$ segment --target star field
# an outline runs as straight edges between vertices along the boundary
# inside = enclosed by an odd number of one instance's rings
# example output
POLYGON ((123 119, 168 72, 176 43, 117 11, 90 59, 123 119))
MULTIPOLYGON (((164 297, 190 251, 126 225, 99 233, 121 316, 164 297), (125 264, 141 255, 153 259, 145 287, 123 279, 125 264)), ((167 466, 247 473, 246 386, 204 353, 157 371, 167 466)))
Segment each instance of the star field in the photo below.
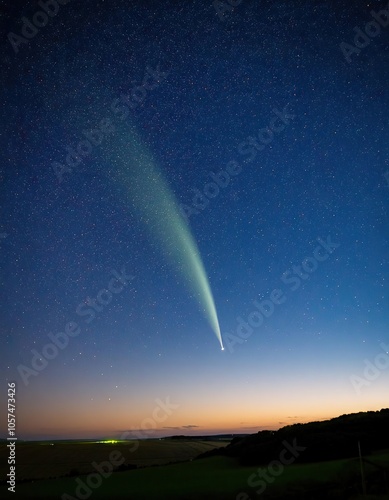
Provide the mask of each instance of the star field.
POLYGON ((363 47, 345 57, 341 42, 354 46, 355 27, 364 28, 373 18, 371 12, 386 8, 384 3, 242 1, 238 6, 219 12, 211 2, 113 2, 88 0, 60 5, 57 13, 26 42, 10 42, 9 32, 22 37, 23 17, 31 20, 40 7, 33 1, 2 5, 2 129, 0 133, 0 309, 3 349, 0 356, 3 379, 17 381, 20 437, 117 437, 120 429, 138 428, 142 419, 151 415, 156 399, 169 397, 180 406, 155 432, 159 435, 170 434, 169 427, 186 428, 188 433, 240 432, 248 426, 274 428, 294 414, 302 421, 332 417, 346 412, 381 409, 387 395, 388 369, 358 395, 349 377, 363 374, 365 359, 373 360, 388 340, 388 188, 388 26, 363 47), (121 179, 119 164, 133 147, 127 130, 133 125, 171 189, 196 241, 211 286, 225 347, 223 353, 193 293, 150 233, 150 219, 136 210, 136 197, 143 199, 153 178, 134 175, 131 189, 121 179), (35 351, 41 359, 44 347, 56 336, 67 331, 67 342, 40 372, 31 366, 35 351), (269 301, 274 289, 282 291, 285 301, 259 309, 253 302, 269 301), (318 238, 339 245, 317 255, 318 238), (21 364, 37 373, 22 377, 21 364), (260 323, 258 327, 247 323, 252 312, 260 323), (243 320, 247 325, 241 337, 237 331, 243 320), (300 281, 296 290, 287 278, 300 281))

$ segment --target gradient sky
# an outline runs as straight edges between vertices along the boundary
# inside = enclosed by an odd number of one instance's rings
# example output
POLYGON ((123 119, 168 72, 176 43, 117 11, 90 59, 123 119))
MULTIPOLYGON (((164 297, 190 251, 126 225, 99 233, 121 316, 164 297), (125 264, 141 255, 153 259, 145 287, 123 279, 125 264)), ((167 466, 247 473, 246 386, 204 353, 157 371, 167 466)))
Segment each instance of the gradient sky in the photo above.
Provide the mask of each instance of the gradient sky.
POLYGON ((243 433, 388 406, 389 366, 378 369, 375 376, 357 391, 349 377, 363 377, 367 359, 374 364, 378 354, 383 365, 389 341, 388 286, 389 130, 388 117, 389 25, 347 61, 339 44, 353 44, 357 26, 363 29, 385 2, 294 2, 244 0, 232 10, 219 15, 211 1, 113 2, 87 0, 60 5, 58 12, 28 42, 12 47, 7 34, 21 34, 24 16, 30 20, 39 9, 37 2, 15 2, 2 9, 1 101, 5 103, 0 136, 0 266, 1 360, 3 414, 7 380, 17 383, 17 436, 23 438, 120 437, 124 431, 150 427, 158 399, 176 405, 145 437, 174 434, 243 433), (193 208, 193 197, 205 204, 189 215, 188 221, 210 283, 226 348, 223 352, 192 290, 149 229, 150 221, 138 212, 134 195, 147 197, 147 182, 136 171, 132 188, 120 178, 120 165, 137 152, 129 139, 129 126, 135 126, 141 146, 149 151, 180 205, 193 208), (62 333, 70 322, 77 322, 80 332, 42 370, 22 381, 20 365, 31 368, 33 348, 41 354, 51 335, 62 333), (274 289, 282 290, 285 300, 238 344, 228 340, 256 309, 252 302, 268 300, 274 289), (66 165, 67 148, 76 148, 85 138, 84 131, 103 129, 88 154, 59 181, 58 164, 66 165), (96 298, 122 269, 133 278, 91 317, 87 300, 96 298), (211 175, 234 168, 235 175, 206 205, 195 190, 216 194, 211 175), (294 288, 290 273, 306 259, 315 269, 294 288), (320 238, 337 245, 324 261, 312 260, 320 238), (272 123, 278 129, 272 134, 263 130, 272 123))

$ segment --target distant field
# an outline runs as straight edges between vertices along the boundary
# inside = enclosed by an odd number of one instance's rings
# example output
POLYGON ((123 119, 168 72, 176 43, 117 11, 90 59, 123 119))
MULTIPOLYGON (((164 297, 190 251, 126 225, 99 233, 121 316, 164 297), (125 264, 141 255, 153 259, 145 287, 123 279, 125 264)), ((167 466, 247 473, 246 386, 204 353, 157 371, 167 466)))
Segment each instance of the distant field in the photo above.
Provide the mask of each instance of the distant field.
MULTIPOLYGON (((227 446, 228 441, 219 441, 173 440, 169 439, 163 440, 138 440, 139 447, 134 451, 130 450, 134 448, 134 442, 128 441, 108 444, 89 442, 60 442, 53 445, 45 442, 18 443, 16 449, 17 476, 18 480, 25 479, 37 479, 63 476, 68 474, 73 469, 77 469, 81 475, 93 471, 91 463, 105 461, 113 450, 118 450, 125 459, 126 464, 130 463, 139 466, 146 466, 166 464, 172 462, 184 461, 192 459, 204 452, 215 448, 227 446)), ((6 444, 0 444, 0 472, 3 479, 7 471, 7 453, 6 444)))
MULTIPOLYGON (((205 459, 165 466, 147 468, 126 472, 112 474, 109 478, 102 480, 101 486, 92 492, 90 498, 95 499, 111 499, 144 500, 148 499, 169 500, 201 500, 205 499, 226 500, 283 499, 318 499, 322 498, 359 499, 360 489, 359 463, 357 459, 352 459, 301 465, 291 465, 259 496, 247 483, 248 477, 257 471, 257 467, 239 467, 234 459, 223 457, 213 457, 205 459), (326 496, 327 492, 334 496, 326 496)), ((67 499, 76 498, 75 491, 77 484, 75 478, 37 481, 32 484, 18 484, 16 498, 26 498, 59 499, 64 492, 70 495, 67 499)), ((389 453, 385 452, 368 458, 385 467, 389 467, 389 453)), ((372 483, 371 476, 375 469, 367 464, 365 469, 368 485, 372 483)), ((381 492, 381 496, 368 496, 368 500, 389 498, 381 492)), ((86 475, 79 479, 86 480, 86 475)))

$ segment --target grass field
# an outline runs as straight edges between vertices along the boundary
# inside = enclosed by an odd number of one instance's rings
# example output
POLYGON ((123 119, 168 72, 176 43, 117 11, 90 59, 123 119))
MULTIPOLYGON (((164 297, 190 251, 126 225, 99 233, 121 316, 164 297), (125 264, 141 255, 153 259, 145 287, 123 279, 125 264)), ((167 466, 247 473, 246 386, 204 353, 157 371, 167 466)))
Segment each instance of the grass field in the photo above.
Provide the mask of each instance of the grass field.
MULTIPOLYGON (((101 485, 95 490, 92 485, 89 495, 82 498, 144 500, 149 499, 168 500, 189 500, 212 499, 217 500, 226 499, 253 500, 259 498, 254 489, 247 485, 249 475, 256 472, 257 467, 240 467, 234 459, 223 457, 212 457, 210 458, 163 466, 146 468, 125 472, 118 472, 105 479, 101 479, 101 485)), ((269 485, 260 497, 262 499, 319 499, 323 498, 352 499, 363 498, 358 496, 360 487, 359 463, 357 459, 309 464, 291 465, 269 485)), ((16 498, 37 498, 48 499, 61 498, 64 493, 69 494, 64 499, 68 500, 81 497, 76 495, 77 478, 63 478, 55 480, 43 480, 32 483, 18 484, 16 498)), ((385 467, 389 467, 389 452, 368 457, 374 462, 385 467)), ((374 473, 374 467, 366 464, 365 469, 368 486, 370 475, 374 473)), ((368 496, 369 500, 389 498, 389 493, 384 496, 368 496)), ((77 481, 87 482, 87 476, 81 476, 77 481)))
MULTIPOLYGON (((17 476, 18 480, 27 479, 35 479, 65 476, 74 468, 81 474, 86 474, 94 470, 91 464, 95 461, 99 463, 108 459, 110 453, 114 450, 118 450, 124 458, 126 464, 130 463, 142 467, 146 466, 166 464, 171 462, 186 461, 191 459, 206 451, 227 445, 228 441, 173 440, 169 439, 163 440, 149 440, 135 441, 125 441, 109 444, 90 442, 57 442, 53 445, 47 442, 32 442, 18 443, 16 447, 17 467, 17 476), (139 447, 133 451, 137 442, 139 447)), ((0 444, 0 470, 3 479, 8 471, 7 460, 8 452, 5 444, 0 444)))

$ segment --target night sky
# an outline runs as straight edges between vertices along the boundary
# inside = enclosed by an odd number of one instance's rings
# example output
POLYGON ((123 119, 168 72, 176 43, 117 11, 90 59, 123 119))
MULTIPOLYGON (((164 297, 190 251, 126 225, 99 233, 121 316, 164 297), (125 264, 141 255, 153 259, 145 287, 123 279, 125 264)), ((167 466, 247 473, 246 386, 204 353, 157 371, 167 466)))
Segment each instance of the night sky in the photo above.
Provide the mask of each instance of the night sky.
POLYGON ((211 2, 70 0, 45 19, 37 2, 2 2, 0 173, 0 308, 3 345, 0 356, 4 398, 7 380, 17 383, 17 435, 21 438, 119 437, 126 431, 155 427, 143 437, 177 434, 246 433, 355 412, 380 409, 388 404, 389 363, 383 361, 389 348, 388 280, 389 122, 389 27, 369 23, 388 2, 260 1, 211 2), (181 243, 170 231, 176 220, 163 204, 166 200, 161 184, 167 185, 183 228, 188 226, 210 285, 225 348, 223 352, 199 297, 176 256, 181 243), (156 399, 172 405, 163 419, 155 420, 156 399), (366 379, 367 362, 380 367, 366 379), (23 18, 45 26, 26 29, 23 18), (47 347, 55 338, 61 347, 47 347))

